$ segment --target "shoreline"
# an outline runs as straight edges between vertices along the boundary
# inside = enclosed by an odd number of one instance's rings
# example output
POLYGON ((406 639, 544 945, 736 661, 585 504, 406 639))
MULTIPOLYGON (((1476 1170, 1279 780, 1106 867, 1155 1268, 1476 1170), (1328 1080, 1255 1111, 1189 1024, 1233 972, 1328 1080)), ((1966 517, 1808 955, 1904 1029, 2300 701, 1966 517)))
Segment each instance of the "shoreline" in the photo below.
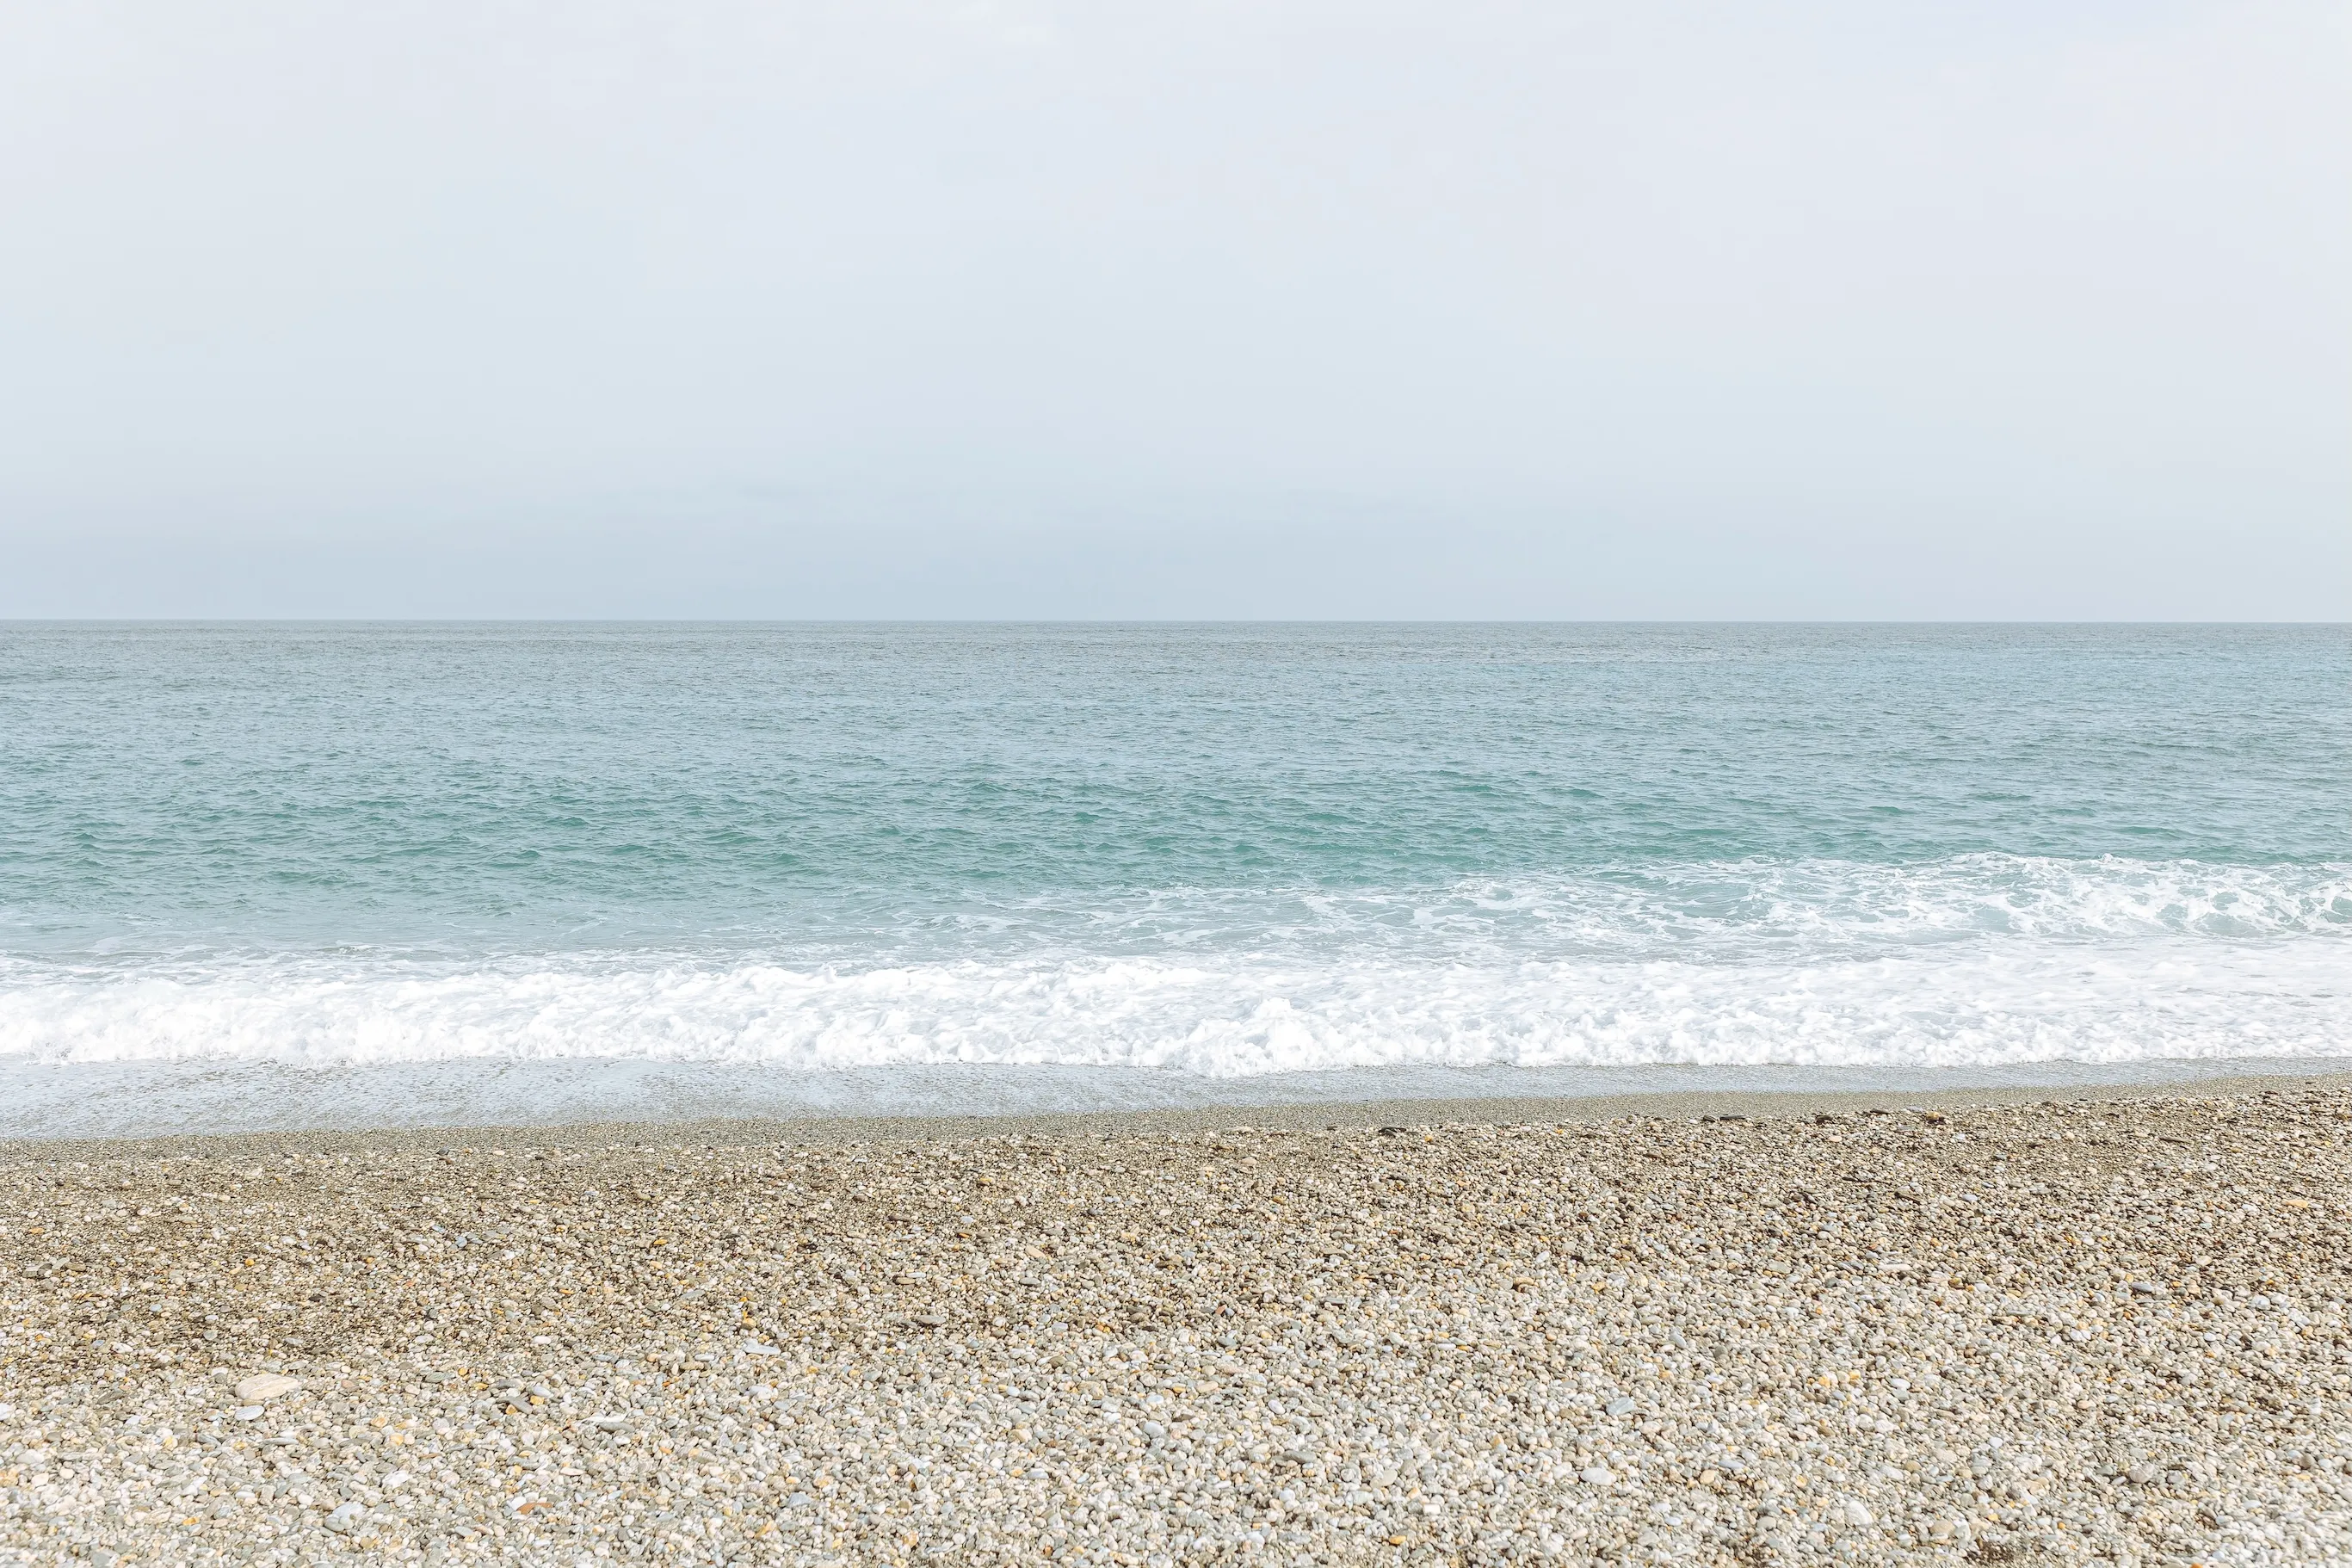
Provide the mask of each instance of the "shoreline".
POLYGON ((2302 1564, 2352 1556, 2352 1082, 2340 1076, 2074 1094, 1969 1089, 1936 1095, 1433 1102, 1171 1115, 537 1128, 7 1144, 0 1162, 0 1557, 237 1563, 1382 1563, 1868 1562, 2302 1564))
POLYGON ((734 1147, 767 1143, 926 1143, 1023 1137, 1198 1136, 1240 1127, 1262 1131, 1319 1131, 1406 1126, 1595 1122, 1627 1118, 1682 1121, 1735 1115, 1754 1121, 1863 1112, 2225 1099, 2307 1089, 2352 1090, 2352 1067, 2055 1086, 1997 1084, 1921 1089, 1684 1089, 1658 1092, 1221 1103, 1150 1109, 922 1115, 810 1114, 786 1117, 688 1117, 467 1124, 443 1123, 172 1132, 127 1136, 0 1137, 0 1163, 23 1158, 115 1158, 251 1146, 323 1151, 353 1143, 421 1149, 474 1144, 585 1149, 681 1142, 734 1147))

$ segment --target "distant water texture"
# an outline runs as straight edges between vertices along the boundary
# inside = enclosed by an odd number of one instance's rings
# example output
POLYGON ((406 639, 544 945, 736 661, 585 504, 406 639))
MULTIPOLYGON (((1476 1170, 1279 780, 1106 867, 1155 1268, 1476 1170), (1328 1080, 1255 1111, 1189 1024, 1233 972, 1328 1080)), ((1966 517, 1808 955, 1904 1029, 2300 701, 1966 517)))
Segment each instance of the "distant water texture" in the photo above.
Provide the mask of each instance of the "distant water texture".
POLYGON ((1317 1098, 1530 1085, 1891 1081, 2341 1063, 2352 1048, 2352 641, 2345 627, 486 626, 17 626, 0 627, 0 1132, 567 1114, 808 1106, 911 1110, 1317 1098))

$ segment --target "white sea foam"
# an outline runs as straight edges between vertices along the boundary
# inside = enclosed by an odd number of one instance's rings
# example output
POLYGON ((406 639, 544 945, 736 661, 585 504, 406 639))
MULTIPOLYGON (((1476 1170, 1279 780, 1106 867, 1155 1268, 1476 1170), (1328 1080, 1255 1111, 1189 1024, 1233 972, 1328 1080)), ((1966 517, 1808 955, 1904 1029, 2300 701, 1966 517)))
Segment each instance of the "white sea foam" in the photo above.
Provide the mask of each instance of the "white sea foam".
MULTIPOLYGON (((2171 937, 2252 943, 2304 936, 2352 937, 2352 870, 2337 865, 2259 867, 1977 854, 1924 865, 1894 866, 1841 861, 1668 863, 1584 875, 1466 880, 1441 889, 1274 891, 1189 890, 1092 901, 1080 912, 1098 929, 1154 938, 1249 930, 1252 944, 1319 952, 1339 944, 1440 951, 1473 961, 1530 952, 1603 958, 1665 957, 1735 962, 1856 956, 2005 936, 2058 943, 2171 937)), ((1034 904, 1000 912, 1031 916, 1034 904)))
POLYGON ((635 1058, 816 1069, 958 1063, 1151 1068, 1216 1076, 1404 1065, 1610 1066, 1643 1064, 1951 1066, 2290 1056, 2352 1051, 2352 989, 2344 942, 2313 939, 2252 949, 2149 944, 1990 950, 1793 965, 1537 963, 1494 968, 1349 964, 1307 968, 1232 961, 1200 965, 1136 959, 810 971, 769 964, 503 964, 441 973, 306 973, 281 963, 193 976, 16 984, 0 990, 0 1052, 55 1062, 245 1059, 320 1065, 490 1058, 635 1058))
POLYGON ((363 951, 154 959, 0 959, 0 1057, 67 1063, 247 1061, 312 1066, 616 1059, 761 1065, 814 1071, 967 1064, 1163 1069, 1211 1078, 1391 1067, 1815 1066, 1927 1068, 2303 1057, 2352 1053, 2352 881, 2341 868, 2273 869, 1975 857, 1927 868, 1718 866, 1510 885, 1485 881, 1432 892, 1293 894, 1294 920, 1238 919, 1235 896, 1154 896, 1097 911, 1090 944, 1038 922, 1029 951, 844 959, 765 952, 401 956, 363 951))

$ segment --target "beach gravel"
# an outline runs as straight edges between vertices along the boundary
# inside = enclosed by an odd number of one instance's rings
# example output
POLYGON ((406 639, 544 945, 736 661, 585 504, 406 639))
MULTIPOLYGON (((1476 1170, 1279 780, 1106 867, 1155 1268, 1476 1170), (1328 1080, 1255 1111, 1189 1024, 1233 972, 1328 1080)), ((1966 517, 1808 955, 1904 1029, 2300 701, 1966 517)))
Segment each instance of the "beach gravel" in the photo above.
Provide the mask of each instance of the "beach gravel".
POLYGON ((803 1131, 343 1135, 9 1148, 0 1164, 0 1561, 14 1563, 2315 1563, 2352 1559, 2350 1094, 2293 1085, 2268 1093, 1780 1114, 1268 1128, 1130 1121, 933 1139, 803 1131))

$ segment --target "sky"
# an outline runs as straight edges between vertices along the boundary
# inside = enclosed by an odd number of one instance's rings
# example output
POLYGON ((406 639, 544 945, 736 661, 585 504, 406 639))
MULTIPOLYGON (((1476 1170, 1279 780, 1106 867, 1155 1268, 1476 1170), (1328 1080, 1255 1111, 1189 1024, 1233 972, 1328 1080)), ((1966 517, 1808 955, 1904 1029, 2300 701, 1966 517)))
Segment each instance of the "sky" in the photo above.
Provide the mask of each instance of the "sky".
POLYGON ((384 616, 2347 619, 2352 597, 2352 6, 2176 0, 1793 0, 1784 5, 1238 0, 423 0, 362 7, 279 0, 13 0, 0 36, 0 616, 384 616))

